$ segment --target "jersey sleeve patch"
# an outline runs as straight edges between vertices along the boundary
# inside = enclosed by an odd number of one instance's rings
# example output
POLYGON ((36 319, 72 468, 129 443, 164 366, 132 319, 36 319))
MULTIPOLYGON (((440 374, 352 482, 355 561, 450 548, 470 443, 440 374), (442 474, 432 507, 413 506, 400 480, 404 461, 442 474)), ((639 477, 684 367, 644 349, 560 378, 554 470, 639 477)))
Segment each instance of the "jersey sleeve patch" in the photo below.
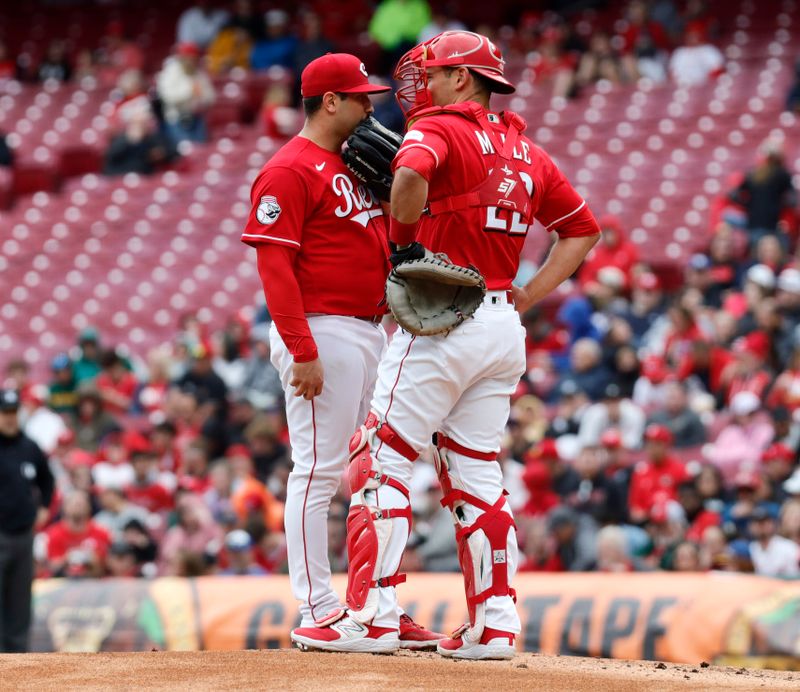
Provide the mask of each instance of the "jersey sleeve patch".
POLYGON ((281 212, 281 208, 275 196, 268 195, 260 197, 260 202, 256 211, 256 217, 259 223, 263 225, 271 225, 276 222, 281 212))

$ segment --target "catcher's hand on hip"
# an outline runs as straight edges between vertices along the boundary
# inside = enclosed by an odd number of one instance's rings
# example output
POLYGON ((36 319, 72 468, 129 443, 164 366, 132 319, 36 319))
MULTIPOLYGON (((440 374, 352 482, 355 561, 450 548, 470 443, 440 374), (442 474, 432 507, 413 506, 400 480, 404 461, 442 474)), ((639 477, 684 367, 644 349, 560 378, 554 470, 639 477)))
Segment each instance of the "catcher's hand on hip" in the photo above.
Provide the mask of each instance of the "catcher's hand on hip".
POLYGON ((402 136, 385 127, 371 116, 359 124, 347 140, 347 147, 342 153, 342 159, 351 172, 360 180, 381 200, 389 200, 393 177, 391 167, 392 161, 403 140, 402 136))
POLYGON ((324 377, 322 361, 318 358, 312 361, 301 363, 295 362, 292 367, 292 377, 289 383, 295 389, 294 396, 298 397, 302 396, 305 400, 310 400, 322 393, 324 377))

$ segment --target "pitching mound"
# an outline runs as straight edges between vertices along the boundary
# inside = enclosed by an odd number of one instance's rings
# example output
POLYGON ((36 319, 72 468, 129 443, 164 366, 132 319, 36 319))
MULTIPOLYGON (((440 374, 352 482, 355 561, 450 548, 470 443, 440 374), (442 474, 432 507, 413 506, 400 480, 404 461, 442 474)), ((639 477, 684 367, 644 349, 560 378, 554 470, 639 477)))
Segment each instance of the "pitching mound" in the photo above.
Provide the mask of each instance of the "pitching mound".
POLYGON ((797 690, 800 686, 800 673, 664 664, 650 662, 521 655, 512 661, 473 662, 444 660, 435 654, 401 653, 391 656, 353 654, 303 653, 293 649, 231 652, 52 654, 0 655, 0 690, 81 691, 118 689, 141 690, 231 690, 268 689, 315 691, 347 690, 351 692, 390 689, 460 689, 511 690, 536 689, 552 691, 639 692, 643 690, 797 690))

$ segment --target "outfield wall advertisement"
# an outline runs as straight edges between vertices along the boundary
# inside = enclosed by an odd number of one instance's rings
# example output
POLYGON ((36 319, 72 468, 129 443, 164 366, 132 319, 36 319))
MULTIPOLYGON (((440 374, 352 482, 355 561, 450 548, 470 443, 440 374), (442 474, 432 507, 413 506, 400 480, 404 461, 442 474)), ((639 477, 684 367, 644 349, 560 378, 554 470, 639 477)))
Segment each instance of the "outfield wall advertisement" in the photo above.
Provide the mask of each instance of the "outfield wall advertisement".
MULTIPOLYGON (((736 574, 621 574, 571 574, 519 575, 515 581, 523 629, 517 643, 521 650, 553 654, 660 660, 698 664, 702 661, 761 667, 800 669, 800 583, 736 574)), ((195 579, 163 578, 152 580, 48 580, 35 583, 34 623, 31 642, 34 651, 222 650, 290 647, 289 630, 296 625, 297 608, 286 576, 261 577, 207 577, 195 579)), ((461 624, 466 616, 461 578, 454 574, 409 574, 408 582, 398 588, 401 604, 418 622, 447 633, 461 624)), ((334 585, 339 593, 344 593, 344 575, 336 575, 334 585)))

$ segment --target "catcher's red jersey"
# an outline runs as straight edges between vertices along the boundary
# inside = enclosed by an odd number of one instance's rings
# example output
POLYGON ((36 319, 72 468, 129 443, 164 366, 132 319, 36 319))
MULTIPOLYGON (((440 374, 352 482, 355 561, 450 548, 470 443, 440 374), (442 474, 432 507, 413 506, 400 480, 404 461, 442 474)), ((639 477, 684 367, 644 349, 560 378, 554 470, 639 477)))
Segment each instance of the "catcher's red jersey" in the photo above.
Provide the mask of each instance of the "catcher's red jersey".
MULTIPOLYGON (((496 158, 502 166, 491 140, 500 141, 508 129, 502 118, 472 102, 446 107, 461 113, 443 112, 421 117, 412 124, 393 163, 393 168, 407 166, 422 175, 429 183, 429 202, 453 198, 478 187, 487 178, 496 158), (479 121, 483 115, 497 136, 488 138, 479 121)), ((516 275, 526 234, 533 225, 526 224, 519 213, 498 207, 472 207, 430 216, 423 214, 417 233, 417 240, 434 252, 445 252, 456 265, 475 265, 483 275, 489 290, 508 289, 516 275)), ((513 151, 513 161, 532 201, 532 215, 548 230, 554 230, 562 237, 595 235, 601 231, 585 203, 547 154, 521 134, 513 151)))
POLYGON ((296 250, 294 269, 302 295, 305 312, 342 315, 371 316, 383 312, 378 306, 383 300, 385 280, 389 270, 386 220, 379 202, 366 187, 354 179, 337 154, 324 149, 307 139, 299 136, 292 139, 262 168, 251 189, 251 210, 241 241, 253 246, 263 243, 276 243, 296 250))

